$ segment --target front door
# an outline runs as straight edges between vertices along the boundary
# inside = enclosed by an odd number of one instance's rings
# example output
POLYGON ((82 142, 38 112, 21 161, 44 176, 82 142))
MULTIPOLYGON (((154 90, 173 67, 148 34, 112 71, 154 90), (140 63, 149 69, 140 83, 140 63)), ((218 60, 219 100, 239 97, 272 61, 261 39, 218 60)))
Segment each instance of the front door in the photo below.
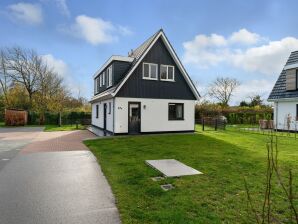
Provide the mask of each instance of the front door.
POLYGON ((136 134, 140 133, 140 127, 141 117, 141 113, 140 109, 141 105, 139 102, 129 102, 128 107, 128 130, 130 134, 136 134))
POLYGON ((105 102, 104 107, 104 117, 103 115, 104 121, 103 120, 104 125, 104 130, 106 130, 106 126, 107 114, 107 105, 105 102))

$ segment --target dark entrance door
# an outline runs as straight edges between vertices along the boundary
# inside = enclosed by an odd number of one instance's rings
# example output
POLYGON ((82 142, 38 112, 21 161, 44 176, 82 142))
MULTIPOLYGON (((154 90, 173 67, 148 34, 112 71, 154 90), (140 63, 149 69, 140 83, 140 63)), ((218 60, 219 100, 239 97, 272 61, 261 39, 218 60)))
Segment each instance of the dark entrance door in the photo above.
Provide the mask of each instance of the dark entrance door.
POLYGON ((107 111, 107 105, 105 102, 104 107, 104 117, 103 115, 104 119, 104 130, 106 130, 106 125, 107 111))
POLYGON ((141 113, 140 109, 141 105, 139 102, 129 102, 128 107, 128 132, 131 134, 136 134, 140 133, 140 127, 141 117, 141 113))

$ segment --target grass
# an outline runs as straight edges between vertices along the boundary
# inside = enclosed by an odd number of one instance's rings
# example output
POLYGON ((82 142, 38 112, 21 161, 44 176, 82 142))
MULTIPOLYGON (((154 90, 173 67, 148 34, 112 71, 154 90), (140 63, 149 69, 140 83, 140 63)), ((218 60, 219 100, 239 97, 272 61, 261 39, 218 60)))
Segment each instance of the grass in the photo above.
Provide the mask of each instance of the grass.
MULTIPOLYGON (((263 198, 266 167, 266 150, 265 145, 268 140, 268 136, 263 135, 229 131, 222 132, 207 131, 194 134, 174 135, 138 136, 111 138, 84 141, 97 158, 113 190, 123 223, 256 223, 248 207, 243 178, 246 178, 256 208, 260 211, 263 198), (146 165, 144 161, 148 159, 165 159, 174 158, 204 173, 203 175, 191 176, 176 178, 168 178, 161 182, 153 182, 150 177, 161 175, 159 173, 146 165), (163 183, 171 183, 175 186, 174 190, 164 192, 159 185, 163 183)), ((298 157, 297 146, 298 140, 279 137, 279 161, 284 171, 292 167, 294 177, 298 176, 298 157)), ((288 205, 283 199, 280 187, 273 187, 273 209, 279 219, 286 220, 289 214, 285 211, 288 205)), ((297 178, 293 182, 298 185, 297 178)), ((298 192, 297 186, 294 191, 298 192)))
POLYGON ((59 127, 58 125, 45 125, 45 127, 44 131, 46 132, 57 131, 67 131, 80 130, 84 130, 85 128, 85 126, 84 126, 80 124, 79 123, 78 128, 77 130, 76 125, 63 125, 59 127))

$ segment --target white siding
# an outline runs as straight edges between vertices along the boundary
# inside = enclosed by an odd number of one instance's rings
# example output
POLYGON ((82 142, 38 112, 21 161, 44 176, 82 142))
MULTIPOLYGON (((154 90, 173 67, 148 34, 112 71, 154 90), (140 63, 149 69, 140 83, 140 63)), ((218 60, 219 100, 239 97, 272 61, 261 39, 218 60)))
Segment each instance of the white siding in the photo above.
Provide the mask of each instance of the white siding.
POLYGON ((291 126, 291 130, 295 130, 295 126, 296 124, 298 130, 298 123, 295 121, 296 117, 296 106, 298 103, 298 101, 294 101, 296 102, 275 102, 274 105, 274 123, 277 124, 277 129, 282 129, 287 130, 287 117, 289 113, 292 118, 291 126))
POLYGON ((104 127, 104 103, 108 104, 107 105, 107 117, 106 126, 107 130, 113 132, 113 117, 114 119, 113 112, 113 99, 109 99, 109 100, 100 101, 92 104, 92 125, 102 128, 104 127), (99 111, 98 118, 96 118, 96 105, 100 106, 99 107, 99 111), (111 112, 109 115, 109 103, 111 103, 111 112))
POLYGON ((115 97, 115 133, 128 133, 128 102, 141 102, 141 132, 155 132, 178 131, 185 131, 194 130, 194 113, 195 101, 191 100, 182 100, 160 99, 131 98, 115 97), (184 120, 168 120, 168 103, 184 103, 184 120))

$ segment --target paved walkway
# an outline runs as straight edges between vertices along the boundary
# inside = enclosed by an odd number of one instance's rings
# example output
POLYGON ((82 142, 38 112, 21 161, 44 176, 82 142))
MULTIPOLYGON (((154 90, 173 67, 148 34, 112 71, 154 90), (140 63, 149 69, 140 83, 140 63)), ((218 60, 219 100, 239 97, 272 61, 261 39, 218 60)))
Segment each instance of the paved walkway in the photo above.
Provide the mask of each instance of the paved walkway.
MULTIPOLYGON (((17 223, 31 224, 38 223, 42 223, 46 224, 55 223, 76 223, 81 224, 96 223, 109 224, 120 223, 118 211, 115 204, 115 200, 107 181, 102 172, 94 156, 81 142, 83 139, 96 137, 91 133, 87 131, 61 132, 44 132, 34 129, 23 129, 11 129, 6 132, 0 129, 0 146, 6 140, 7 149, 14 151, 22 150, 5 162, 5 166, 0 167, 0 224, 17 223), (13 141, 23 141, 18 146, 14 145, 13 141)), ((0 159, 2 154, 7 151, 0 151, 0 159)))
POLYGON ((79 130, 77 131, 68 131, 46 132, 42 132, 37 135, 32 143, 24 147, 22 151, 23 153, 34 152, 41 152, 62 151, 71 151, 84 150, 88 150, 88 149, 82 142, 83 140, 88 139, 97 138, 94 134, 89 131, 85 130, 79 130))

